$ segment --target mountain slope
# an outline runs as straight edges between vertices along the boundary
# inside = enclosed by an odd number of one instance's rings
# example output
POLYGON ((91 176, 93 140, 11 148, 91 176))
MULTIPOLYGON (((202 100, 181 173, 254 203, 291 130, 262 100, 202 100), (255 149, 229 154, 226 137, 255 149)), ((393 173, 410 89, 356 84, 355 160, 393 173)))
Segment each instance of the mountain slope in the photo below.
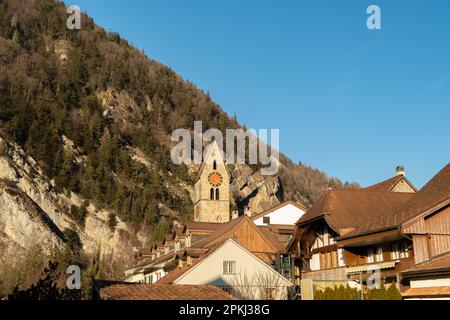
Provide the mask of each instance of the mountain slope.
MULTIPOLYGON (((177 128, 193 128, 194 121, 202 121, 204 130, 211 128, 225 129, 241 127, 235 118, 231 118, 206 94, 165 66, 148 58, 144 53, 132 47, 117 34, 106 32, 85 15, 82 19, 82 29, 73 31, 66 28, 67 11, 61 3, 50 0, 7 0, 0 2, 0 128, 5 149, 21 155, 16 157, 7 152, 2 154, 2 207, 13 203, 18 208, 7 212, 11 216, 22 215, 29 225, 39 224, 39 233, 49 235, 44 238, 54 245, 65 241, 64 229, 74 230, 80 237, 87 252, 125 252, 122 239, 134 239, 132 246, 140 246, 151 237, 157 237, 171 227, 170 221, 188 219, 192 212, 192 184, 198 167, 175 166, 170 159, 170 134, 177 128), (33 213, 33 219, 26 216, 33 213), (15 174, 23 169, 23 174, 15 174)), ((295 164, 281 155, 282 171, 276 176, 261 176, 254 166, 242 165, 230 166, 233 200, 232 208, 242 210, 248 206, 255 213, 288 199, 297 200, 308 206, 327 188, 349 186, 313 168, 295 164)), ((4 240, 22 247, 32 240, 22 232, 25 227, 5 218, 2 228, 14 231, 0 233, 4 240)))

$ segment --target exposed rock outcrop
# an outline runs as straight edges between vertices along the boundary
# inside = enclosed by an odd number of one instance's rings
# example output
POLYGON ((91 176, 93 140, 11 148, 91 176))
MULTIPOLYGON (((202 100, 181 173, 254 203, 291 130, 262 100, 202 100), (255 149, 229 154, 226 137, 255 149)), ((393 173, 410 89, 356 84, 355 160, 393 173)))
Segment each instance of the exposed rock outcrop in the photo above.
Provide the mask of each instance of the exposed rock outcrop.
POLYGON ((86 253, 120 256, 130 254, 130 244, 127 240, 132 238, 131 231, 127 225, 119 220, 113 231, 108 224, 108 216, 110 212, 104 209, 100 210, 91 202, 87 208, 88 212, 84 226, 79 226, 70 216, 70 206, 79 206, 86 201, 72 192, 69 197, 63 193, 59 193, 54 190, 54 182, 48 180, 36 162, 30 157, 16 144, 0 137, 0 239, 6 247, 6 251, 18 253, 14 250, 27 248, 36 243, 42 244, 44 250, 49 250, 54 246, 62 246, 66 240, 63 233, 65 229, 71 229, 77 232, 86 253))

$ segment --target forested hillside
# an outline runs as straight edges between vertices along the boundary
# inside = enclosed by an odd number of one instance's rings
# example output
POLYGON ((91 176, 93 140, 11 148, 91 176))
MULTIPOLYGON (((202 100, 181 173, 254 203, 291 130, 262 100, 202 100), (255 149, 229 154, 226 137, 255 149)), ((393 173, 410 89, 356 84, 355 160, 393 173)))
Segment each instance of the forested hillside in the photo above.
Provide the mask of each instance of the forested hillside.
MULTIPOLYGON (((8 0, 0 2, 0 129, 9 140, 14 141, 36 160, 52 182, 52 187, 58 192, 79 194, 87 203, 71 208, 70 213, 81 227, 84 222, 89 202, 111 210, 110 223, 113 228, 117 217, 139 229, 145 224, 154 225, 161 223, 161 217, 176 217, 182 219, 190 215, 192 206, 189 188, 195 175, 195 168, 174 165, 170 160, 170 135, 175 128, 192 128, 195 120, 201 120, 205 129, 212 127, 221 129, 240 127, 236 119, 229 116, 200 89, 183 79, 167 67, 149 58, 142 52, 131 46, 117 34, 108 32, 97 26, 91 18, 83 16, 81 30, 70 30, 66 28, 67 15, 63 4, 50 0, 8 0)), ((279 190, 274 193, 279 201, 290 199, 300 201, 307 207, 327 188, 342 187, 348 185, 308 166, 294 164, 282 155, 283 168, 278 177, 279 190)), ((239 207, 249 203, 249 199, 235 199, 234 206, 239 207)), ((255 192, 249 192, 250 198, 255 192)))

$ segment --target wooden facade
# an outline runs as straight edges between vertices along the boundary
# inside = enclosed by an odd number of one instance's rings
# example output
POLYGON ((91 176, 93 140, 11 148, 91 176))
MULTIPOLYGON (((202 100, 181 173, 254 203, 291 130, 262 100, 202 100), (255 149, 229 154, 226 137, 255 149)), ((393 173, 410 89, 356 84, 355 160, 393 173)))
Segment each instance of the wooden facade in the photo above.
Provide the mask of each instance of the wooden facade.
POLYGON ((425 214, 418 217, 409 223, 405 224, 402 230, 405 234, 411 235, 414 246, 416 252, 415 257, 416 264, 427 261, 433 257, 445 252, 450 251, 450 205, 446 203, 446 205, 436 210, 433 210, 425 214))

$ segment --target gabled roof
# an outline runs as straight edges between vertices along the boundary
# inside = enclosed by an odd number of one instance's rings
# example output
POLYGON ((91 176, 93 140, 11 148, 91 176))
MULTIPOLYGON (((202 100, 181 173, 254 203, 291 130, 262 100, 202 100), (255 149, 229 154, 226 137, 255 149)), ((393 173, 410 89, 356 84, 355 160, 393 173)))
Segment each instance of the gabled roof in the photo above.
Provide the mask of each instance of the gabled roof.
POLYGON ((442 203, 450 198, 450 162, 438 173, 419 191, 415 194, 397 210, 386 215, 381 216, 360 227, 353 232, 345 236, 346 238, 363 234, 371 233, 388 228, 392 228, 397 227, 411 219, 412 219, 418 216, 422 213, 442 203))
POLYGON ((261 212, 255 215, 252 215, 251 218, 253 221, 262 217, 283 207, 288 205, 292 205, 303 211, 306 211, 306 208, 302 205, 299 203, 290 200, 281 203, 276 206, 269 209, 261 212))
MULTIPOLYGON (((196 183, 200 178, 205 168, 206 164, 212 164, 211 160, 210 158, 213 151, 217 151, 218 155, 217 160, 218 160, 218 164, 224 164, 225 155, 223 151, 219 147, 216 140, 215 142, 215 140, 209 144, 206 148, 205 152, 205 156, 203 160, 194 183, 196 183)), ((226 167, 225 165, 225 170, 227 170, 226 167)))
POLYGON ((184 265, 184 266, 180 268, 178 267, 166 274, 166 275, 156 282, 156 284, 173 284, 175 280, 176 280, 182 275, 192 268, 201 261, 207 257, 210 252, 206 253, 206 254, 199 258, 194 260, 191 265, 184 265))
POLYGON ((257 228, 261 231, 270 242, 276 246, 279 252, 286 252, 286 243, 285 243, 277 237, 277 235, 272 229, 270 226, 258 226, 257 228))
POLYGON ((223 223, 214 223, 202 222, 186 221, 185 224, 187 230, 194 231, 213 231, 217 229, 223 225, 223 223))
POLYGON ((340 235, 342 229, 357 228, 366 225, 375 218, 388 214, 398 209, 409 200, 415 194, 411 193, 406 193, 382 191, 376 191, 341 189, 328 190, 297 222, 298 226, 323 218, 334 231, 340 235))
POLYGON ((107 281, 96 281, 94 287, 101 300, 232 300, 233 298, 228 294, 222 290, 212 285, 174 285, 152 284, 131 283, 107 281))
POLYGON ((191 270, 196 267, 217 250, 222 247, 226 244, 230 242, 237 246, 239 248, 243 250, 250 255, 260 262, 264 264, 267 268, 274 272, 285 282, 291 285, 291 283, 263 260, 255 254, 248 250, 233 239, 228 239, 220 243, 220 245, 217 245, 200 258, 195 260, 190 266, 185 266, 181 268, 178 268, 170 272, 165 276, 158 281, 157 284, 171 284, 183 277, 191 270))
POLYGON ((254 228, 255 232, 259 234, 266 242, 270 246, 276 251, 280 250, 277 239, 272 238, 268 238, 267 234, 263 233, 251 220, 247 215, 243 215, 227 223, 223 224, 210 235, 194 244, 193 247, 210 248, 217 244, 225 242, 227 240, 232 238, 234 233, 239 227, 243 223, 247 222, 254 228))
POLYGON ((401 180, 405 181, 408 185, 416 191, 418 190, 416 188, 404 175, 400 174, 381 182, 365 188, 361 190, 374 191, 391 191, 401 180))

